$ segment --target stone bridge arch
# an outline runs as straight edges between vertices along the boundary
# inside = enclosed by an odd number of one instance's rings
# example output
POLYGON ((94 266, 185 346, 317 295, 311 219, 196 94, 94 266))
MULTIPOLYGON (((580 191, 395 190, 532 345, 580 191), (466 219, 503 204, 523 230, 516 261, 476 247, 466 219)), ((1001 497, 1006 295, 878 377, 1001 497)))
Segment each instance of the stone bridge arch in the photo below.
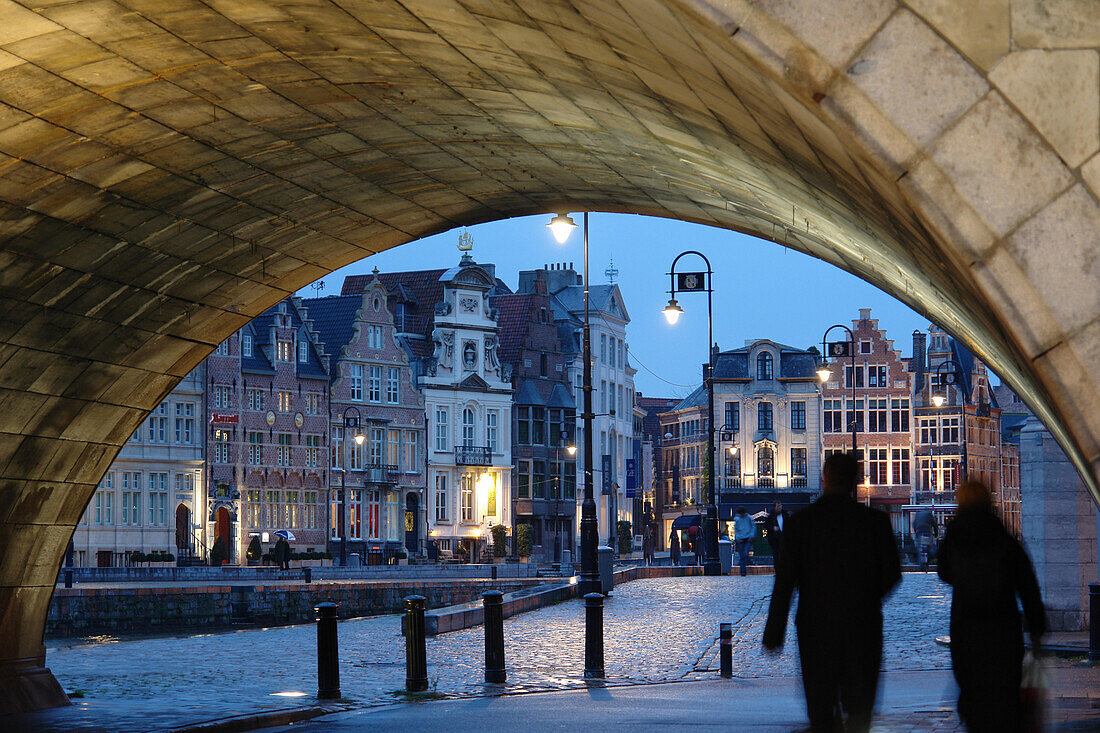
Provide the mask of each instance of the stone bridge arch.
POLYGON ((1056 435, 1096 496, 1100 459, 1100 277, 1096 260, 1100 247, 1100 16, 1090 0, 634 0, 309 0, 291 3, 248 0, 87 0, 63 3, 21 1, 0 6, 0 627, 0 712, 63 702, 44 662, 43 623, 63 549, 99 478, 148 410, 223 338, 287 294, 326 273, 370 254, 451 227, 522 214, 586 208, 667 216, 757 234, 825 259, 889 291, 958 335, 1020 392, 1056 435))

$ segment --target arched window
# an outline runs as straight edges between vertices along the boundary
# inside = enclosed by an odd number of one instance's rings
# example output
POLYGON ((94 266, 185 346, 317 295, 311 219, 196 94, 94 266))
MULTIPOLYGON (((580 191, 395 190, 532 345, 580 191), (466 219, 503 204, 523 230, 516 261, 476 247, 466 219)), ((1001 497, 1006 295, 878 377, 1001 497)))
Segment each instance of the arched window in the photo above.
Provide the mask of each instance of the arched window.
POLYGON ((758 475, 761 477, 769 477, 774 476, 774 452, 769 446, 762 446, 758 452, 758 475))
POLYGON ((773 358, 771 354, 767 352, 761 352, 757 358, 757 380, 769 380, 773 379, 773 358))
POLYGON ((773 405, 769 402, 760 402, 758 409, 758 430, 763 431, 771 431, 773 428, 773 405))
POLYGON ((462 437, 464 446, 474 446, 474 410, 468 407, 463 410, 462 417, 462 437))

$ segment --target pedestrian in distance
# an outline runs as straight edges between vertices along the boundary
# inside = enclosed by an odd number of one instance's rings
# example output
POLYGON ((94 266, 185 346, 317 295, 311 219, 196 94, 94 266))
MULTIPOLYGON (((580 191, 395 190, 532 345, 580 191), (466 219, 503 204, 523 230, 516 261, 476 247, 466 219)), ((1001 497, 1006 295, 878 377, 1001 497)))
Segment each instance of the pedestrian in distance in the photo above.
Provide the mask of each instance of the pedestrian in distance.
POLYGON ((677 530, 673 529, 670 534, 670 540, 669 544, 670 554, 670 561, 673 566, 678 566, 680 563, 681 549, 677 530))
POLYGON ((1022 663, 1024 654, 1023 629, 1017 603, 1019 597, 1035 656, 1039 655, 1041 638, 1046 630, 1046 620, 1039 587, 1030 561, 1021 544, 1008 532, 999 518, 994 514, 989 489, 978 481, 968 480, 958 488, 956 517, 948 526, 938 552, 938 571, 940 578, 952 586, 950 633, 952 666, 959 688, 958 713, 970 733, 1023 731, 1026 718, 1021 702, 1022 663))
POLYGON ((858 503, 854 498, 860 466, 854 453, 832 454, 823 466, 823 496, 787 520, 763 640, 764 649, 774 654, 783 646, 793 591, 798 588, 799 598, 795 621, 808 716, 812 732, 869 731, 875 700, 882 654, 882 600, 901 579, 900 560, 888 515, 858 503))
POLYGON ((649 566, 653 564, 654 554, 654 545, 652 533, 648 528, 645 531, 643 539, 643 560, 645 565, 649 566))
POLYGON ((749 554, 756 536, 756 526, 753 519, 744 506, 739 506, 736 511, 734 522, 734 539, 739 558, 740 575, 743 577, 747 575, 747 565, 750 564, 749 554))
POLYGON ((922 510, 914 515, 911 526, 916 536, 917 558, 921 571, 927 571, 929 564, 935 555, 935 542, 939 536, 938 523, 933 512, 929 510, 922 510))
POLYGON ((275 562, 278 567, 282 569, 289 569, 289 563, 290 547, 288 541, 280 535, 275 544, 273 553, 275 562))
POLYGON ((781 501, 775 501, 772 507, 765 518, 764 525, 767 540, 772 550, 773 564, 777 564, 781 547, 782 531, 790 515, 783 509, 781 501))

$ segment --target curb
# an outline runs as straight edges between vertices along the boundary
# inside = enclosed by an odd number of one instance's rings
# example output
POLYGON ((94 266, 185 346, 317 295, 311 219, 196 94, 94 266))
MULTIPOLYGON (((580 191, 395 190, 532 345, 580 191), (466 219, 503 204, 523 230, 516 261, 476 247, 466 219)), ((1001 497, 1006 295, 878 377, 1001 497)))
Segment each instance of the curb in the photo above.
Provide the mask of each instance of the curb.
MULTIPOLYGON (((1089 650, 1087 646, 1075 646, 1047 644, 1042 644, 1042 656, 1051 656, 1066 659, 1072 659, 1089 656, 1089 650)), ((935 643, 946 648, 950 648, 950 636, 945 635, 935 637, 935 643)), ((1024 643, 1024 648, 1029 650, 1033 647, 1029 639, 1025 638, 1024 643)))
POLYGON ((328 708, 316 706, 277 710, 265 713, 249 714, 214 720, 182 727, 168 729, 170 733, 232 733, 286 725, 311 719, 331 713, 342 712, 345 708, 328 708))

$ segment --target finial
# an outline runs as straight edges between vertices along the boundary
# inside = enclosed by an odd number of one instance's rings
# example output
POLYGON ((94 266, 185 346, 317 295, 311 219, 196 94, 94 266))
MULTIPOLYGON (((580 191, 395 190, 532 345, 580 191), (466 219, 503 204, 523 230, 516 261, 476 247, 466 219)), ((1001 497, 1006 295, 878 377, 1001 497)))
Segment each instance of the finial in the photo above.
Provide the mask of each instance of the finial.
POLYGON ((610 284, 614 284, 617 277, 620 271, 614 266, 613 258, 611 258, 608 268, 604 272, 610 284))
POLYGON ((457 247, 460 252, 469 252, 473 246, 473 239, 468 231, 463 231, 460 235, 457 247))

